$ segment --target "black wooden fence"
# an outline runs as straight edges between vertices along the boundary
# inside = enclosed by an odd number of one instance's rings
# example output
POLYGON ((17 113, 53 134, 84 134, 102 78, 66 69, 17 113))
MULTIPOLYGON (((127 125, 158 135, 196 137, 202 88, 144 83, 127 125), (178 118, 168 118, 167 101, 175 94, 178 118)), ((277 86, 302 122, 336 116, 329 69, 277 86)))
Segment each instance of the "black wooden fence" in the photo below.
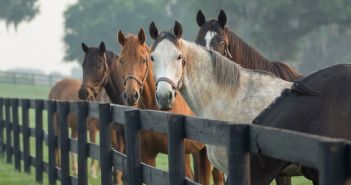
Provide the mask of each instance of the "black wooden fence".
POLYGON ((25 173, 30 173, 30 167, 34 165, 36 181, 43 182, 43 172, 48 173, 49 184, 56 184, 57 179, 66 185, 71 184, 88 185, 87 162, 88 158, 100 160, 101 170, 101 184, 112 184, 112 167, 124 171, 127 176, 125 180, 130 184, 168 184, 172 185, 187 184, 198 184, 184 177, 184 153, 183 139, 188 138, 208 144, 225 146, 230 157, 228 163, 229 168, 228 183, 238 185, 244 184, 245 177, 249 176, 249 153, 257 153, 259 148, 259 152, 265 155, 315 168, 320 172, 320 185, 341 185, 350 177, 351 165, 351 146, 347 141, 303 134, 295 132, 246 124, 229 124, 225 122, 204 119, 148 110, 140 110, 129 107, 104 103, 89 102, 68 102, 44 100, 12 99, 0 98, 0 153, 5 153, 7 162, 14 164, 16 170, 22 171, 21 160, 23 161, 25 173), (168 134, 169 139, 169 168, 168 172, 141 163, 139 130, 146 130, 155 131, 168 134), (110 121, 125 124, 127 148, 127 156, 111 149, 109 126, 110 121), (87 133, 86 120, 88 116, 98 118, 100 122, 100 145, 91 144, 87 142, 87 133), (72 112, 78 113, 78 141, 68 138, 67 115, 72 112), (78 177, 70 176, 69 150, 78 154, 78 177), (61 134, 59 138, 54 134, 53 115, 58 110, 60 117, 60 130, 61 134), (61 168, 56 168, 54 150, 58 143, 61 147, 61 168), (29 128, 29 109, 35 110, 35 128, 29 128), (35 157, 30 155, 30 137, 35 137, 35 157), (43 144, 48 145, 48 162, 43 162, 43 144), (43 131, 43 115, 45 111, 48 119, 47 131, 43 131), (20 150, 20 133, 22 133, 22 146, 20 150), (19 118, 19 108, 21 108, 21 122, 19 118))

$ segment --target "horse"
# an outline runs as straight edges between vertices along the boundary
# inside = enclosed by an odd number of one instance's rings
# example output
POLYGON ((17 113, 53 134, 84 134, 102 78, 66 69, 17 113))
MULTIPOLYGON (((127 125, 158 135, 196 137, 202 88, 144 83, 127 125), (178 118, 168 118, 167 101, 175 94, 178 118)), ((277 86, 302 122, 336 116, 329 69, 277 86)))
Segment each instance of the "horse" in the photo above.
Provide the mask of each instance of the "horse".
MULTIPOLYGON (((172 32, 167 31, 159 34, 156 25, 152 22, 149 28, 150 36, 155 40, 151 49, 151 60, 153 61, 154 73, 156 80, 156 101, 160 109, 171 109, 176 95, 176 90, 180 90, 186 100, 197 116, 207 118, 242 123, 251 123, 255 117, 277 97, 279 96, 283 89, 291 87, 291 83, 283 80, 270 73, 263 71, 255 71, 246 69, 224 57, 215 51, 210 51, 194 43, 189 42, 181 38, 182 32, 182 27, 180 23, 176 22, 172 32)), ((208 155, 212 164, 219 169, 226 173, 228 172, 227 159, 225 148, 208 145, 208 155)))
MULTIPOLYGON (((52 100, 76 101, 79 100, 78 96, 78 92, 81 85, 81 81, 76 79, 64 78, 56 83, 50 90, 48 98, 52 100)), ((90 141, 92 143, 96 143, 96 134, 99 129, 98 119, 94 118, 87 118, 87 127, 89 131, 90 141)), ((67 120, 69 122, 67 123, 71 130, 71 138, 77 139, 77 134, 78 122, 76 113, 69 113, 67 120)), ((73 174, 77 174, 78 169, 77 162, 77 155, 72 153, 71 157, 72 159, 71 163, 73 174)), ((59 135, 60 132, 59 129, 58 113, 54 113, 54 127, 55 135, 59 135)), ((96 172, 97 164, 96 160, 91 160, 91 176, 96 179, 96 172)), ((58 166, 61 164, 60 157, 60 153, 57 147, 55 151, 56 159, 56 163, 58 166)), ((98 97, 101 99, 101 96, 98 97)))
POLYGON ((287 81, 294 81, 302 78, 304 76, 298 72, 291 67, 286 64, 282 62, 269 60, 264 57, 256 50, 243 41, 240 37, 226 27, 227 17, 225 12, 221 10, 218 16, 217 20, 213 19, 207 21, 204 15, 201 10, 199 10, 196 17, 196 21, 200 28, 197 35, 195 42, 207 48, 208 49, 212 49, 217 51, 231 60, 241 65, 242 67, 250 69, 267 71, 272 73, 281 78, 287 81))
MULTIPOLYGON (((291 67, 284 63, 280 62, 271 61, 262 56, 260 53, 246 43, 232 31, 226 27, 227 17, 225 12, 221 10, 218 16, 217 20, 213 19, 206 21, 205 16, 200 9, 197 13, 196 19, 197 23, 200 28, 196 37, 195 42, 207 48, 208 49, 212 49, 220 53, 224 56, 246 68, 256 70, 261 70, 273 73, 278 77, 291 82, 302 78, 303 76, 291 67)), ((291 179, 288 177, 277 177, 276 181, 278 185, 287 185, 291 184, 291 179)))
MULTIPOLYGON (((82 48, 84 52, 84 58, 82 63, 83 73, 83 81, 81 85, 77 94, 81 100, 85 100, 92 101, 96 100, 98 94, 105 91, 112 103, 119 104, 123 103, 119 97, 120 95, 120 90, 121 84, 119 79, 110 74, 115 70, 114 65, 118 57, 114 52, 106 50, 105 44, 101 42, 98 48, 92 47, 89 48, 86 44, 82 43, 82 48)), ((124 129, 123 125, 119 124, 111 124, 111 137, 112 147, 116 149, 121 153, 125 153, 125 138, 124 129)), ((116 176, 117 184, 122 184, 122 172, 117 170, 116 176)))
MULTIPOLYGON (((129 35, 126 37, 121 30, 118 33, 118 41, 121 46, 121 51, 118 64, 117 62, 119 71, 118 75, 124 80, 124 87, 123 98, 125 103, 130 106, 137 106, 138 108, 147 109, 159 110, 155 100, 155 90, 152 64, 149 56, 150 52, 149 48, 145 42, 146 37, 143 29, 140 30, 137 36, 133 35, 129 35)), ((152 143, 145 143, 146 146, 155 146, 153 147, 147 147, 142 151, 152 158, 151 164, 154 164, 155 157, 159 153, 167 153, 168 143, 168 139, 166 135, 154 132, 142 132, 142 134, 149 134, 148 137, 159 138, 152 143)), ((200 161, 194 163, 196 180, 203 184, 209 184, 209 167, 209 162, 206 155, 206 151, 202 151, 205 155, 200 156, 200 161), (201 160, 201 165, 199 164, 201 160)), ((193 113, 186 103, 183 97, 179 94, 176 99, 173 107, 170 111, 174 113, 188 115, 193 115, 193 113)), ((185 149, 186 153, 198 154, 198 151, 203 148, 203 144, 198 143, 185 139, 185 149)), ((192 177, 189 160, 185 161, 186 172, 186 176, 192 177)), ((221 184, 220 180, 215 180, 215 184, 221 184)))

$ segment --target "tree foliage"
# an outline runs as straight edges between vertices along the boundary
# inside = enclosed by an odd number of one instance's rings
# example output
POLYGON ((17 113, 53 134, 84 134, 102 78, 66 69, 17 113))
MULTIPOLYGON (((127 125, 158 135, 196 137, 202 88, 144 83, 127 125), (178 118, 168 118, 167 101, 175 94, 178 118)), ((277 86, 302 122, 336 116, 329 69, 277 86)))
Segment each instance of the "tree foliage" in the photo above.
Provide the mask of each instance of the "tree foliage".
POLYGON ((16 28, 19 23, 20 23, 24 21, 28 21, 32 20, 39 11, 39 8, 37 4, 37 0, 1 0, 0 3, 0 20, 5 20, 5 21, 8 26, 13 24, 16 28))
POLYGON ((66 22, 66 29, 65 42, 67 46, 66 60, 78 60, 82 54, 80 46, 80 42, 85 42, 89 45, 96 45, 102 40, 106 42, 108 47, 116 51, 120 48, 116 41, 116 30, 121 29, 125 32, 137 33, 142 26, 147 33, 149 23, 154 21, 161 31, 162 30, 173 27, 174 20, 178 20, 183 25, 184 35, 187 40, 194 40, 198 29, 195 19, 196 13, 200 8, 205 14, 207 19, 212 17, 216 18, 220 9, 224 9, 227 13, 228 21, 227 26, 236 32, 240 37, 263 53, 268 58, 279 60, 298 60, 307 59, 303 53, 306 48, 305 44, 309 41, 313 42, 313 37, 311 33, 317 34, 320 39, 336 38, 335 34, 343 34, 339 32, 320 31, 325 27, 336 25, 342 30, 349 30, 351 23, 351 2, 348 0, 319 0, 315 1, 297 0, 255 0, 251 1, 243 0, 219 0, 217 1, 211 0, 103 0, 99 1, 89 0, 79 0, 76 4, 68 8, 65 14, 66 22))

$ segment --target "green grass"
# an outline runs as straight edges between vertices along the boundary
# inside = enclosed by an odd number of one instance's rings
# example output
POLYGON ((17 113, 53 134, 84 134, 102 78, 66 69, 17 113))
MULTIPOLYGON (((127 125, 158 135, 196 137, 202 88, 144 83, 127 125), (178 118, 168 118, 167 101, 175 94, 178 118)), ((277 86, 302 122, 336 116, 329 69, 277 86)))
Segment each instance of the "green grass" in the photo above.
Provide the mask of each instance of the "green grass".
MULTIPOLYGON (((48 95, 49 91, 49 86, 38 86, 16 85, 0 84, 0 97, 10 97, 25 98, 42 99, 46 99, 48 95)), ((37 185, 34 178, 35 170, 33 167, 30 175, 23 172, 19 172, 14 169, 14 165, 6 163, 4 158, 0 158, 0 185, 37 185)), ((157 168, 168 171, 168 162, 167 155, 162 155, 162 154, 157 157, 157 168)), ((301 177, 293 177, 293 185, 309 185, 312 183, 301 177)), ((31 155, 35 157, 35 142, 34 138, 30 138, 30 145, 31 155)), ((89 184, 94 185, 100 184, 99 176, 100 176, 98 171, 98 179, 93 179, 89 176, 89 184)), ((34 128, 34 112, 32 109, 30 112, 30 126, 34 128)), ((44 161, 48 161, 48 148, 44 143, 44 161)), ((47 130, 47 120, 46 113, 44 110, 43 119, 44 121, 43 126, 44 130, 47 130)), ((48 184, 47 176, 44 172, 44 184, 48 184)), ((20 144, 22 151, 23 149, 22 143, 20 144)), ((21 110, 19 110, 19 115, 21 115, 21 110)), ((90 160, 89 163, 90 166, 90 160)))

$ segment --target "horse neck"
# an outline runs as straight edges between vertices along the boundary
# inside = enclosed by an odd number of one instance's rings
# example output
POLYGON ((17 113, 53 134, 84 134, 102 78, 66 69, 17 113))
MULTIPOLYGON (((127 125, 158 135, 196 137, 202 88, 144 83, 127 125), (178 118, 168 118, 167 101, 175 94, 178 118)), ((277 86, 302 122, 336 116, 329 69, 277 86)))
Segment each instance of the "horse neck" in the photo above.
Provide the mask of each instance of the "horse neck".
POLYGON ((118 72, 117 67, 115 64, 115 60, 110 56, 108 56, 108 71, 109 69, 108 76, 108 81, 106 85, 105 86, 106 93, 107 93, 112 103, 119 104, 123 104, 123 99, 122 101, 121 95, 123 92, 123 84, 120 77, 118 72))
POLYGON ((153 75, 153 69, 152 64, 149 60, 148 63, 148 74, 146 79, 144 83, 143 91, 141 95, 141 101, 139 101, 139 107, 141 108, 154 109, 158 109, 158 107, 156 103, 155 96, 156 89, 155 82, 153 75))
POLYGON ((242 67, 251 69, 264 70, 264 69, 266 65, 263 65, 264 64, 272 62, 270 61, 264 57, 256 50, 246 43, 239 37, 234 33, 228 29, 227 28, 225 32, 228 37, 229 41, 229 43, 230 53, 232 57, 232 60, 241 65, 242 67), (261 65, 257 65, 257 64, 261 64, 261 65))
POLYGON ((211 54, 206 50, 191 43, 182 41, 185 53, 186 65, 186 70, 182 92, 193 111, 194 110, 198 116, 213 119, 217 119, 226 121, 243 122, 250 122, 281 93, 282 89, 289 87, 291 84, 274 76, 269 73, 250 70, 245 69, 223 57, 216 53, 211 54), (220 74, 226 74, 231 78, 226 78, 220 74), (229 68, 235 70, 228 70, 229 68))

